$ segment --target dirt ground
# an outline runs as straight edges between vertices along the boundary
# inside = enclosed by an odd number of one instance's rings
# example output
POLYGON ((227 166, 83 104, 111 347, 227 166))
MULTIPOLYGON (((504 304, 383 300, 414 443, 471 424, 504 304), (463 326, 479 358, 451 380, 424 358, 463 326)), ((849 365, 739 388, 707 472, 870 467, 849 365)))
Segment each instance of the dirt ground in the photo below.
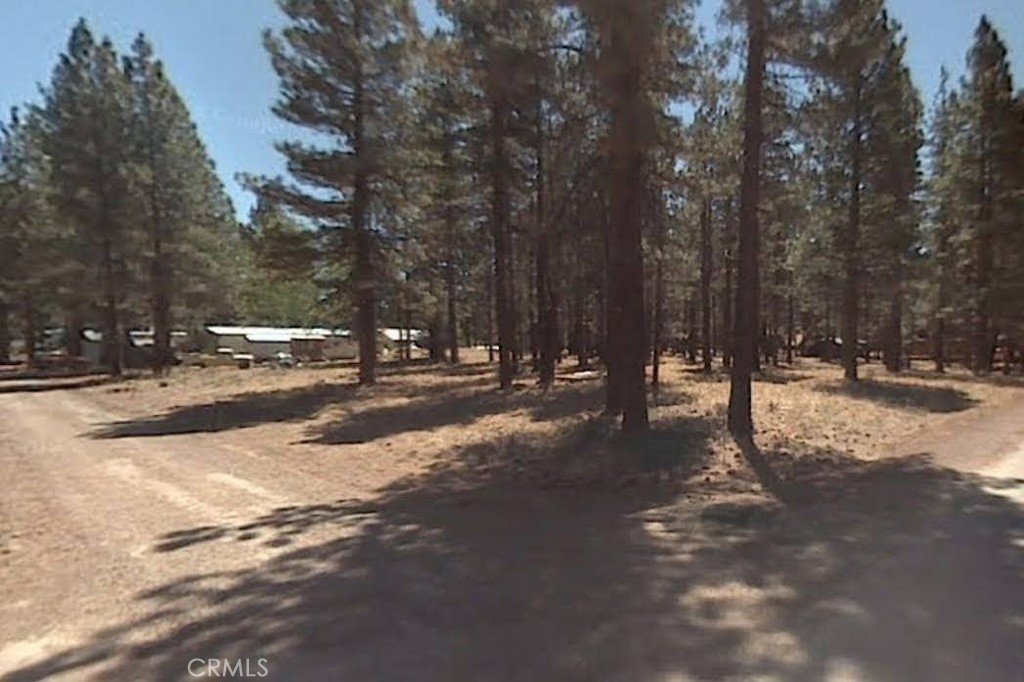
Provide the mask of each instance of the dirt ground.
POLYGON ((95 377, 37 380, 0 376, 0 474, 7 483, 0 507, 0 674, 3 680, 187 680, 193 659, 246 660, 254 673, 262 658, 272 680, 965 680, 1024 680, 1024 394, 1019 379, 914 371, 892 378, 877 366, 865 366, 861 386, 846 388, 837 367, 812 361, 766 371, 754 387, 760 452, 748 453, 753 469, 723 434, 728 381, 669 359, 648 436, 624 439, 602 415, 601 381, 564 379, 544 394, 526 377, 509 395, 496 391, 493 367, 472 356, 460 367, 386 365, 377 387, 356 388, 352 366, 181 370, 167 379, 142 378, 114 383, 95 377))
MULTIPOLYGON (((452 485, 473 485, 495 473, 557 484, 592 483, 616 485, 655 478, 693 489, 696 483, 753 482, 752 473, 737 464, 741 453, 724 432, 729 376, 721 369, 709 376, 671 356, 664 361, 660 394, 652 399, 653 436, 623 450, 613 437, 614 424, 602 417, 603 386, 600 379, 572 381, 573 367, 567 362, 553 391, 542 393, 529 375, 522 378, 512 396, 496 392, 494 372, 481 351, 469 351, 467 361, 455 368, 425 364, 385 365, 380 384, 371 388, 357 388, 354 365, 286 369, 263 367, 247 370, 220 368, 181 370, 165 381, 147 377, 115 385, 88 386, 80 393, 93 404, 126 417, 122 423, 110 423, 100 437, 209 433, 217 442, 275 454, 287 467, 338 455, 340 445, 352 470, 355 494, 442 469, 452 485)), ((795 365, 768 369, 755 381, 754 402, 758 445, 791 465, 807 457, 872 459, 892 454, 892 447, 977 409, 998 407, 1023 392, 1024 378, 996 376, 982 381, 956 367, 942 376, 919 368, 894 378, 877 363, 861 367, 861 385, 847 388, 836 365, 800 358, 795 365)))

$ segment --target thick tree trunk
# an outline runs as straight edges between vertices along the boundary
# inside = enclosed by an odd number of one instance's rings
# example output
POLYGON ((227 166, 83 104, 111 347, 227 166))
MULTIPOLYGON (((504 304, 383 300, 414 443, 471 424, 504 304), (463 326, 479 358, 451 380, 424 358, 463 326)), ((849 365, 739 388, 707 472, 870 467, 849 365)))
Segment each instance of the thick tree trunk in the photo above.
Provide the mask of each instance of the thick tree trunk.
POLYGON ((635 125, 623 120, 622 112, 613 124, 613 139, 618 137, 618 153, 615 161, 618 181, 612 195, 612 278, 610 289, 615 292, 608 318, 609 340, 615 339, 615 348, 612 352, 617 358, 618 370, 621 378, 622 426, 624 433, 648 429, 648 418, 646 396, 645 363, 646 349, 644 291, 640 209, 642 205, 643 189, 641 156, 635 141, 629 140, 632 131, 622 130, 627 127, 633 129, 635 125))
MULTIPOLYGON (((429 352, 429 358, 431 362, 438 363, 444 360, 444 346, 440 343, 432 343, 429 352)), ((442 323, 439 310, 434 316, 429 326, 429 333, 432 338, 437 338, 441 335, 442 323)))
POLYGON ((6 364, 11 362, 10 352, 11 337, 10 328, 10 305, 5 301, 0 300, 0 364, 6 364))
POLYGON ((65 330, 65 349, 68 357, 77 358, 82 356, 82 340, 81 336, 82 328, 82 323, 81 318, 77 311, 73 310, 66 315, 65 330))
POLYGON ((711 331, 712 312, 711 305, 712 257, 711 234, 712 205, 710 197, 705 197, 703 201, 700 223, 700 241, 701 245, 700 274, 701 323, 702 357, 703 369, 704 373, 710 373, 712 368, 712 354, 711 331))
POLYGON ((859 75, 854 88, 854 115, 851 145, 851 193, 849 206, 848 221, 841 245, 844 273, 842 304, 842 362, 844 369, 844 376, 847 381, 858 381, 857 353, 860 277, 860 225, 862 130, 861 95, 862 85, 859 75))
POLYGON ((356 313, 359 354, 358 380, 360 385, 372 385, 376 383, 377 349, 377 331, 376 286, 373 249, 373 238, 365 226, 365 211, 368 189, 365 178, 356 177, 353 204, 353 223, 356 248, 356 313))
POLYGON ((511 260, 511 247, 509 227, 508 163, 505 137, 507 108, 502 95, 491 100, 491 124, 492 167, 491 172, 492 190, 491 227, 494 246, 494 289, 499 365, 499 384, 501 389, 506 390, 512 387, 515 371, 513 351, 515 346, 515 328, 510 268, 511 260))
POLYGON ((605 254, 606 264, 603 285, 600 295, 603 303, 600 327, 602 341, 601 356, 607 371, 606 402, 606 412, 610 414, 619 414, 622 409, 622 379, 621 360, 622 354, 620 344, 621 335, 616 327, 615 316, 621 313, 621 289, 616 285, 613 273, 611 223, 606 224, 605 242, 605 254))
POLYGON ((764 0, 747 0, 748 46, 744 111, 744 143, 739 235, 737 284, 733 340, 734 344, 734 356, 731 374, 728 413, 728 428, 737 440, 750 440, 753 436, 751 377, 757 346, 758 220, 761 145, 763 136, 762 107, 764 68, 764 0))
MULTIPOLYGON (((365 125, 364 83, 361 62, 357 56, 353 92, 353 155, 356 165, 356 171, 354 175, 350 218, 355 240, 356 314, 359 354, 358 380, 360 385, 366 386, 376 384, 377 344, 376 278, 373 237, 370 232, 369 218, 370 202, 370 180, 365 169, 370 164, 366 156, 369 152, 364 145, 365 125)), ((360 32, 359 39, 363 39, 363 3, 356 3, 354 26, 360 32)))

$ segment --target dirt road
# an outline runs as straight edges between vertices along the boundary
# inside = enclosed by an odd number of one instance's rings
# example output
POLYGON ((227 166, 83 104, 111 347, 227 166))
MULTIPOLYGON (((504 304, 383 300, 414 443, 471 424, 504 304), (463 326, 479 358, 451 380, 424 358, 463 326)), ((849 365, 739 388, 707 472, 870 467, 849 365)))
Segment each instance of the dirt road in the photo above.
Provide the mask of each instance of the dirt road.
POLYGON ((1024 681, 1024 402, 957 422, 896 460, 810 464, 791 479, 815 490, 814 502, 792 509, 753 499, 701 505, 657 490, 603 491, 525 489, 497 482, 459 493, 428 484, 372 490, 347 468, 342 446, 336 459, 280 465, 273 453, 202 434, 97 438, 103 427, 119 420, 67 390, 12 390, 0 394, 0 578, 0 680, 188 680, 201 676, 289 680, 963 680, 1024 681))

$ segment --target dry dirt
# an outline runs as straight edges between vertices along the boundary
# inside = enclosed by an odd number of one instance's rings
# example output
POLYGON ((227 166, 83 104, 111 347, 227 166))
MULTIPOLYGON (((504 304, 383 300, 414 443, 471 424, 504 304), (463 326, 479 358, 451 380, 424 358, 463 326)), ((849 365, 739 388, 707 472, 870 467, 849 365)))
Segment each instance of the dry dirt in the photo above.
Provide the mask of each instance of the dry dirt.
POLYGON ((379 386, 356 388, 353 367, 182 370, 165 380, 142 378, 114 383, 95 377, 36 380, 0 376, 0 475, 7 484, 0 508, 0 678, 7 680, 188 680, 191 660, 246 661, 253 675, 267 668, 271 680, 963 680, 1024 680, 1024 395, 1018 379, 918 372, 894 378, 869 365, 855 391, 843 386, 837 367, 812 361, 769 371, 754 386, 761 451, 750 456, 770 470, 754 472, 722 433, 728 382, 669 360, 649 436, 623 440, 602 412, 600 381, 565 381, 543 394, 526 380, 508 395, 494 390, 494 369, 472 357, 461 367, 385 366, 379 386))
MULTIPOLYGON (((611 435, 615 425, 602 416, 602 381, 559 381, 553 391, 542 393, 527 376, 510 396, 496 392, 494 373, 481 352, 469 351, 467 361, 455 369, 428 365, 386 366, 378 386, 358 389, 353 365, 282 369, 263 367, 243 371, 231 368, 181 370, 166 381, 148 377, 118 384, 86 387, 80 395, 125 418, 104 428, 103 437, 209 433, 212 441, 272 453, 286 467, 337 457, 341 445, 356 494, 442 469, 450 483, 473 485, 492 474, 541 479, 552 484, 586 482, 614 485, 653 477, 693 487, 693 481, 754 480, 737 462, 741 453, 724 432, 729 376, 720 370, 708 376, 670 356, 664 363, 661 394, 652 399, 651 419, 655 434, 636 457, 636 443, 623 452, 611 435)), ((1023 378, 998 376, 981 382, 959 368, 940 375, 918 369, 893 378, 878 363, 861 367, 862 384, 852 389, 844 384, 837 366, 802 358, 792 367, 769 368, 755 381, 754 400, 758 445, 780 460, 793 462, 805 457, 874 459, 894 454, 897 446, 978 411, 999 407, 1024 392, 1023 378)))

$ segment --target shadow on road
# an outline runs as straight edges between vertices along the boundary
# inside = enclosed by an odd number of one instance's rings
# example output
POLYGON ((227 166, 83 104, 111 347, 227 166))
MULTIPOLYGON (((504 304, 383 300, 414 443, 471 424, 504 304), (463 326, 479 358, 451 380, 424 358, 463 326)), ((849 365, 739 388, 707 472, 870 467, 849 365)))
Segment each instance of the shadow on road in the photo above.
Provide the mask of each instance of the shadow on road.
POLYGON ((314 428, 306 443, 337 444, 370 441, 410 431, 421 431, 456 425, 469 425, 487 416, 526 410, 534 420, 553 420, 596 410, 602 406, 603 394, 601 386, 592 384, 561 386, 545 394, 537 390, 527 390, 509 393, 498 391, 490 387, 491 380, 487 377, 485 387, 433 392, 415 397, 407 403, 367 408, 314 428))
POLYGON ((858 399, 867 400, 893 406, 938 413, 946 413, 963 411, 978 405, 978 401, 971 397, 965 392, 958 389, 920 385, 895 381, 877 381, 864 379, 855 383, 841 382, 828 382, 817 385, 814 389, 827 393, 840 394, 858 399))
POLYGON ((108 375, 69 374, 65 377, 43 376, 32 378, 15 379, 7 377, 0 379, 0 394, 27 393, 34 393, 61 390, 72 390, 122 382, 125 378, 112 377, 108 375))
POLYGON ((90 437, 102 439, 130 437, 142 437, 222 431, 267 423, 287 422, 311 418, 327 405, 353 399, 359 390, 355 384, 339 384, 322 382, 311 386, 288 390, 244 394, 231 399, 186 406, 163 414, 145 418, 113 422, 91 433, 90 437))
MULTIPOLYGON (((10 682, 37 680, 94 665, 100 679, 179 680, 191 658, 266 658, 271 680, 616 680, 719 679, 1007 680, 1024 670, 1023 509, 994 489, 998 482, 933 467, 925 454, 869 464, 829 452, 797 459, 765 451, 762 462, 791 488, 808 491, 815 503, 783 505, 769 498, 747 495, 704 506, 686 501, 700 486, 682 490, 650 482, 622 488, 618 471, 604 487, 574 483, 545 486, 515 476, 518 459, 567 457, 557 468, 564 473, 601 453, 608 426, 596 418, 552 441, 493 444, 491 466, 478 466, 476 450, 455 452, 446 466, 401 481, 372 499, 283 507, 240 524, 184 528, 153 540, 158 556, 187 552, 194 558, 195 573, 137 595, 149 615, 101 632, 92 640, 10 674, 10 682), (240 545, 284 548, 272 559, 231 572, 204 571, 202 557, 240 545)), ((655 469, 666 452, 691 469, 698 467, 705 442, 700 424, 690 423, 649 440, 611 442, 612 461, 637 464, 649 449, 655 469)))

